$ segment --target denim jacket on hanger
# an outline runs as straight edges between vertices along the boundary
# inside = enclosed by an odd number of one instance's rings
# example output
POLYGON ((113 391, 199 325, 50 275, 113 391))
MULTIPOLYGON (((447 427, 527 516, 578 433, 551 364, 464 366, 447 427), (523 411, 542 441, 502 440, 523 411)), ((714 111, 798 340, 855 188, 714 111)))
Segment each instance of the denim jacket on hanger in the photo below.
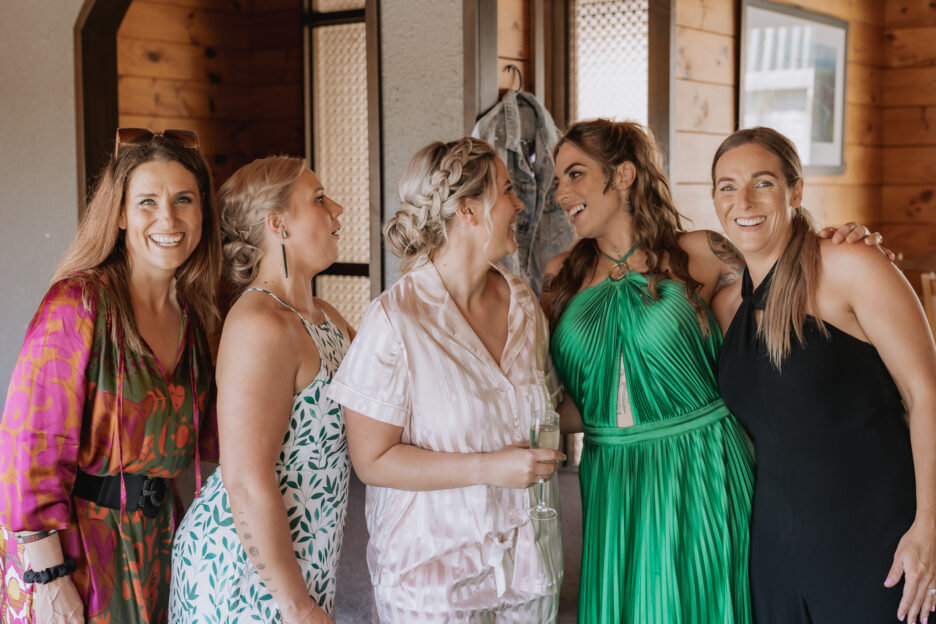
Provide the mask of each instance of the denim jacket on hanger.
POLYGON ((549 113, 533 94, 511 90, 505 93, 500 101, 478 121, 471 135, 488 141, 503 160, 516 193, 525 206, 517 219, 516 238, 518 250, 503 260, 504 266, 527 281, 539 297, 546 263, 554 256, 568 249, 574 239, 574 231, 555 198, 555 166, 552 151, 559 137, 556 127, 549 113))

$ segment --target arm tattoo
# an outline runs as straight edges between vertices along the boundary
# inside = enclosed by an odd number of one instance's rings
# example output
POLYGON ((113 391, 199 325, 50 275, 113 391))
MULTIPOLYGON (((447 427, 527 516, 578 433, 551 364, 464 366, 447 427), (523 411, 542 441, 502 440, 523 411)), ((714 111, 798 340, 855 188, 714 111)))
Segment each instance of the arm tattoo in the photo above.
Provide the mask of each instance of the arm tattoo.
POLYGON ((541 289, 541 291, 545 293, 548 292, 552 292, 552 282, 555 277, 555 275, 551 273, 545 273, 541 289))
MULTIPOLYGON (((237 514, 241 519, 238 524, 242 532, 242 540, 245 544, 247 552, 252 559, 258 558, 261 554, 259 550, 256 546, 252 545, 253 537, 247 522, 243 517, 246 514, 242 511, 237 514)), ((272 594, 277 594, 278 590, 271 582, 273 577, 260 575, 268 591, 272 594)), ((265 570, 266 564, 256 561, 255 566, 258 572, 265 570)))
POLYGON ((709 245, 713 255, 719 259, 725 265, 721 270, 715 290, 716 293, 738 280, 744 271, 745 263, 738 250, 723 236, 715 232, 709 231, 707 233, 709 245))

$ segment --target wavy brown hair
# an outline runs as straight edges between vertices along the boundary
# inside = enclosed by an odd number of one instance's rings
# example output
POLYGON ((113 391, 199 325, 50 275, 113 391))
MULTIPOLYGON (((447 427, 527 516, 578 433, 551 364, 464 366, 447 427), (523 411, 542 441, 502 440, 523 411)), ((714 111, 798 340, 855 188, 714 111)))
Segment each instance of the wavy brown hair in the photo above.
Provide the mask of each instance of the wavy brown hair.
MULTIPOLYGON (((802 345, 804 341, 803 328, 808 310, 812 312, 822 334, 828 336, 828 330, 819 317, 815 299, 821 264, 817 224, 809 212, 801 205, 794 209, 791 238, 778 259, 774 269, 762 319, 757 331, 758 336, 764 340, 771 362, 780 371, 783 360, 791 353, 792 333, 802 345)), ((715 188, 715 168, 720 158, 729 150, 749 144, 756 144, 777 156, 781 163, 783 180, 790 189, 803 177, 802 165, 794 144, 785 136, 775 130, 765 127, 754 127, 734 132, 721 143, 713 158, 712 167, 713 192, 715 188)))
MULTIPOLYGON (((604 118, 574 123, 554 147, 554 158, 563 144, 570 143, 600 164, 606 185, 605 192, 612 190, 617 166, 630 161, 635 167, 636 175, 628 198, 634 223, 634 242, 647 257, 649 291, 653 298, 658 298, 658 282, 671 274, 685 284, 686 295, 695 310, 702 329, 708 331, 708 319, 702 303, 695 294, 702 285, 689 274, 689 256, 677 243, 683 232, 682 218, 674 206, 669 183, 663 171, 661 155, 650 133, 638 124, 631 122, 615 122, 604 118), (667 256, 669 260, 669 271, 660 267, 667 256)), ((573 247, 552 282, 553 301, 551 324, 555 325, 570 301, 577 294, 599 259, 600 253, 595 239, 581 239, 573 247)))
MULTIPOLYGON (((136 326, 129 290, 130 265, 125 242, 125 232, 118 226, 124 206, 130 177, 138 166, 152 161, 177 162, 193 174, 197 182, 202 206, 202 226, 201 237, 196 248, 176 272, 176 294, 209 334, 215 331, 220 320, 216 300, 221 264, 221 252, 219 222, 214 201, 211 175, 205 160, 196 149, 185 147, 177 141, 158 135, 147 145, 123 145, 116 157, 112 157, 98 177, 88 206, 79 223, 77 235, 60 262, 52 279, 53 284, 69 276, 104 285, 110 293, 107 304, 115 322, 110 324, 113 340, 118 341, 122 335, 127 346, 138 352, 145 352, 144 343, 136 326)), ((84 301, 86 307, 90 307, 91 289, 85 288, 84 301)))

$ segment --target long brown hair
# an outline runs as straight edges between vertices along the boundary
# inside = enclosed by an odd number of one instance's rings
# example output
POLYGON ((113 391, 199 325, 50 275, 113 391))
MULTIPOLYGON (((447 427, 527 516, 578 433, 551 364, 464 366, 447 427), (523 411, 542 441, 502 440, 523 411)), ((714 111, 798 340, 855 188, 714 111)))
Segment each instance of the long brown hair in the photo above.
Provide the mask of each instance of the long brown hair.
MULTIPOLYGON (((216 294, 220 274, 221 258, 219 222, 214 201, 211 175, 205 160, 196 149, 187 148, 177 141, 158 135, 146 145, 128 145, 121 147, 118 155, 111 158, 97 179, 88 207, 81 219, 76 237, 60 262, 52 279, 53 283, 68 277, 82 278, 90 282, 105 283, 112 296, 108 298, 114 320, 111 324, 112 337, 116 342, 122 333, 126 345, 138 352, 144 351, 144 344, 136 326, 129 290, 130 267, 125 242, 125 232, 118 226, 124 206, 126 192, 131 175, 138 166, 151 161, 178 162, 195 176, 199 189, 203 216, 201 237, 194 251, 176 272, 176 293, 209 334, 215 330, 220 319, 217 309, 216 294)), ((85 306, 90 306, 91 291, 85 288, 85 306)))
MULTIPOLYGON (((696 313, 703 331, 708 330, 708 319, 703 305, 694 294, 702 285, 689 274, 688 266, 689 262, 688 254, 678 245, 679 236, 683 233, 682 218, 674 206, 669 183, 662 169, 660 153, 651 135, 641 125, 631 122, 614 122, 607 119, 597 119, 574 123, 554 147, 554 157, 564 143, 570 143, 600 164, 606 184, 605 193, 612 188, 617 167, 624 162, 632 162, 636 171, 629 198, 634 224, 634 241, 638 248, 646 254, 651 297, 658 298, 657 284, 667 275, 660 268, 665 256, 669 256, 669 271, 685 284, 686 294, 696 313)), ((576 243, 552 282, 553 301, 551 322, 554 327, 565 308, 578 291, 598 260, 600 253, 595 239, 581 239, 576 243)))
MULTIPOLYGON (((804 340, 803 328, 808 311, 812 313, 823 335, 828 335, 828 330, 819 317, 815 296, 821 269, 819 239, 816 233, 817 225, 811 214, 801 205, 794 209, 791 238, 778 259, 771 278, 771 282, 762 320, 757 333, 764 341, 771 361, 778 371, 791 350, 791 328, 801 345, 804 340)), ((778 157, 781 163, 784 182, 791 189, 803 176, 802 165, 794 144, 785 136, 775 130, 764 126, 738 130, 725 139, 716 151, 712 164, 713 190, 715 186, 715 168, 720 158, 729 150, 749 144, 756 144, 778 157)))

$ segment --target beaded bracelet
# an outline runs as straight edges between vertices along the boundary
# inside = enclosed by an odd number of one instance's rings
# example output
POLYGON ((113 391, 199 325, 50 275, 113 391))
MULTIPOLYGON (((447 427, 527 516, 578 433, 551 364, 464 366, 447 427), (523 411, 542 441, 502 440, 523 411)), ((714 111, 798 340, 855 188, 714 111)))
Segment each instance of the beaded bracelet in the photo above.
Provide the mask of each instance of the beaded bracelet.
POLYGON ((17 535, 16 539, 19 544, 27 544, 39 541, 58 532, 55 528, 50 530, 45 530, 23 536, 17 535))
POLYGON ((26 570, 23 575, 23 580, 28 583, 46 584, 58 578, 74 573, 77 567, 74 559, 68 559, 61 564, 47 568, 37 572, 30 569, 26 570))

